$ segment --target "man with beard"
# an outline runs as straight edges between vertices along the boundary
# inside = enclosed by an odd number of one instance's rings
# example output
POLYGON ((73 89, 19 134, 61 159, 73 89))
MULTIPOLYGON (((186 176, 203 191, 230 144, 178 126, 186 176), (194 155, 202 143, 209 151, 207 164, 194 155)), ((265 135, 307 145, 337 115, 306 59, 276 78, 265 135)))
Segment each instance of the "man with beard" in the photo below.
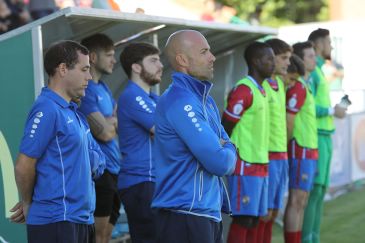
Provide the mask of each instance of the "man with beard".
POLYGON ((96 206, 94 214, 95 218, 96 240, 97 243, 106 243, 110 239, 112 230, 119 216, 120 201, 117 189, 117 179, 120 167, 120 156, 116 138, 117 132, 116 104, 109 89, 101 79, 102 75, 107 74, 111 74, 115 63, 113 41, 105 35, 101 34, 96 34, 82 40, 82 44, 88 48, 90 52, 90 71, 92 78, 89 82, 85 97, 82 98, 79 109, 87 118, 90 128, 92 134, 99 144, 106 157, 106 168, 103 175, 99 179, 95 181, 96 199, 96 206))
POLYGON ((213 80, 213 65, 215 58, 206 39, 200 32, 191 30, 182 30, 174 33, 167 40, 165 51, 170 64, 175 71, 172 75, 172 83, 160 98, 155 113, 155 122, 156 126, 155 139, 156 190, 153 198, 152 207, 156 209, 156 226, 157 242, 162 243, 217 243, 223 242, 222 235, 222 223, 221 210, 228 212, 229 208, 222 208, 228 197, 221 177, 232 173, 236 159, 236 151, 228 136, 221 125, 219 112, 213 99, 209 94, 213 84, 206 80, 213 80))
POLYGON ((343 118, 346 113, 346 108, 337 105, 334 107, 331 106, 329 86, 329 82, 325 78, 322 69, 321 69, 326 60, 331 60, 331 51, 332 49, 329 29, 320 29, 315 30, 309 35, 308 40, 312 42, 314 46, 315 53, 317 57, 317 65, 311 75, 311 85, 315 101, 316 109, 318 141, 318 155, 317 174, 314 182, 314 186, 311 192, 305 214, 305 219, 303 227, 303 242, 314 243, 320 242, 320 228, 323 204, 324 197, 329 184, 330 172, 330 164, 332 156, 332 135, 335 129, 334 123, 333 121, 334 117, 343 118))
POLYGON ((122 160, 118 183, 119 194, 126 211, 131 238, 133 242, 154 242, 155 238, 155 231, 154 218, 152 214, 151 203, 155 186, 154 157, 152 152, 153 136, 155 132, 154 119, 154 114, 158 97, 155 93, 151 92, 151 88, 155 85, 161 82, 161 78, 163 67, 159 57, 160 53, 159 49, 152 45, 147 43, 132 43, 125 47, 120 56, 120 61, 123 68, 129 79, 127 86, 119 97, 117 114, 118 118, 118 130, 120 150, 122 156, 122 160))
POLYGON ((227 99, 227 106, 223 116, 223 124, 225 129, 230 136, 237 149, 239 155, 233 175, 227 177, 232 209, 232 215, 233 219, 228 236, 228 243, 245 242, 256 242, 257 229, 259 218, 267 215, 268 211, 268 167, 269 159, 268 155, 269 147, 269 108, 267 95, 262 85, 264 80, 271 77, 275 69, 275 58, 273 50, 267 43, 253 42, 245 49, 244 56, 248 66, 248 76, 238 81, 236 85, 230 93, 227 99))

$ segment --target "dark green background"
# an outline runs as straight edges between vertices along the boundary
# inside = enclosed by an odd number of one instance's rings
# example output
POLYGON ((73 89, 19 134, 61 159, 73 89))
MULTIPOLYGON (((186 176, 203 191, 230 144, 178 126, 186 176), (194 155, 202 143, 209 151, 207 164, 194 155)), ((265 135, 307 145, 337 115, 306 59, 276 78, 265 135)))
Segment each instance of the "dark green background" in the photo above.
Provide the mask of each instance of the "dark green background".
MULTIPOLYGON (((31 30, 24 33, 0 42, 0 112, 0 129, 4 136, 8 144, 14 163, 16 158, 21 137, 22 137, 25 121, 29 110, 34 100, 34 92, 32 45, 31 30)), ((18 225, 11 223, 5 217, 5 211, 3 183, 2 175, 0 172, 0 236, 10 243, 19 243, 26 242, 25 225, 18 225)))

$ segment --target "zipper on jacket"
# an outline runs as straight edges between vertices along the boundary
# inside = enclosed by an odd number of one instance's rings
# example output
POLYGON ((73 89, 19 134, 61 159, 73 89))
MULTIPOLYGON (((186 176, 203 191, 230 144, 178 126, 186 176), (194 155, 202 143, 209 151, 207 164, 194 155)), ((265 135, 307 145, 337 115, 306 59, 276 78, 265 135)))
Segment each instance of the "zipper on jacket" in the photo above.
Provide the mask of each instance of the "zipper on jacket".
MULTIPOLYGON (((225 195, 227 199, 228 205, 229 213, 231 216, 232 211, 230 201, 229 195, 226 187, 222 177, 219 177, 224 189, 225 195)), ((224 199, 223 200, 224 202, 224 199)))
POLYGON ((207 97, 206 92, 206 86, 204 86, 203 101, 203 106, 204 116, 207 122, 209 123, 208 114, 207 116, 206 107, 206 95, 207 97))
POLYGON ((196 188, 197 175, 199 168, 199 164, 197 161, 197 166, 195 170, 194 179, 194 185, 193 192, 193 196, 191 204, 189 211, 189 212, 193 209, 194 201, 195 203, 196 188))
POLYGON ((203 178, 204 180, 203 175, 204 177, 203 172, 203 170, 200 171, 199 180, 199 192, 198 190, 199 194, 198 201, 202 201, 201 200, 203 196, 203 187, 204 183, 203 178))

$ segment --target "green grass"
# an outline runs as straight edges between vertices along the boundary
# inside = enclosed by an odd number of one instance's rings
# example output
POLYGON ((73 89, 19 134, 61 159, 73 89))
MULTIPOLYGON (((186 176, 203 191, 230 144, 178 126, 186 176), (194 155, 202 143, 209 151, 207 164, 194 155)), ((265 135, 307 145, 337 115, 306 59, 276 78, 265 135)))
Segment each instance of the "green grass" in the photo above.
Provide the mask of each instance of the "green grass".
MULTIPOLYGON (((337 198, 336 199, 325 203, 321 227, 321 243, 364 243, 365 241, 365 188, 351 192, 350 192, 337 198)), ((280 243, 284 242, 283 237, 282 228, 275 224, 273 231, 273 238, 272 243, 280 243)))

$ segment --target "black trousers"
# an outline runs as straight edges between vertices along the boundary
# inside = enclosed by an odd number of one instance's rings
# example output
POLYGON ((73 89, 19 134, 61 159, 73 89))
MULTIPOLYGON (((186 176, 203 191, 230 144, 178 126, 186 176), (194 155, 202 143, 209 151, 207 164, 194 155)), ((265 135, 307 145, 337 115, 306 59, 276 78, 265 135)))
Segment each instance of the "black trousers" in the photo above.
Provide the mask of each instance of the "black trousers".
POLYGON ((42 225, 27 225, 27 235, 29 243, 77 243, 95 243, 95 230, 94 225, 80 224, 64 221, 54 223, 42 225))
POLYGON ((194 215, 177 213, 172 211, 166 210, 158 210, 156 213, 156 225, 157 243, 172 243, 170 242, 178 243, 223 243, 223 229, 222 222, 216 222, 208 218, 194 215))
POLYGON ((119 193, 120 198, 124 206, 126 212, 131 239, 133 243, 155 243, 155 226, 154 215, 151 208, 151 204, 154 192, 155 183, 151 182, 144 182, 132 186, 126 189, 120 190, 119 193))

